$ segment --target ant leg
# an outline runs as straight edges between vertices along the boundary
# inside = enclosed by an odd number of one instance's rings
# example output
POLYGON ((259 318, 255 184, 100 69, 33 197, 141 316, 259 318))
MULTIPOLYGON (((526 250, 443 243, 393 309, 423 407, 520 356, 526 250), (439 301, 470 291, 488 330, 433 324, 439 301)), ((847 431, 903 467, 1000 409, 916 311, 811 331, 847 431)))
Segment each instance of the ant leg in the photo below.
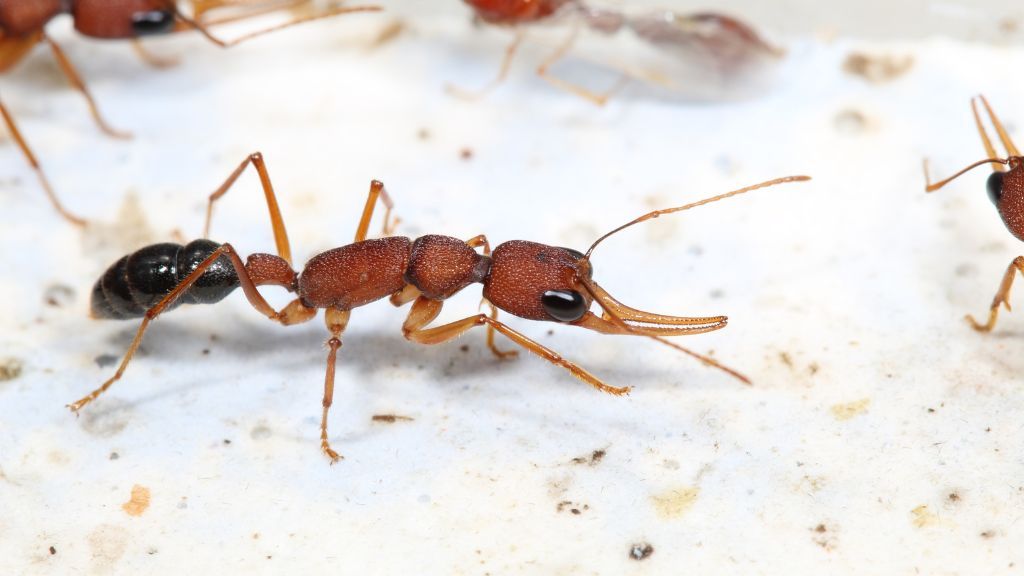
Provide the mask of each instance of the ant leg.
POLYGON ((112 384, 120 379, 140 344, 145 331, 151 322, 195 283, 209 267, 215 263, 221 256, 226 256, 230 259, 248 301, 257 311, 271 319, 286 325, 302 322, 311 319, 315 314, 315 309, 306 308, 297 300, 278 312, 273 309, 260 294, 235 249, 229 244, 225 243, 219 247, 155 305, 146 312, 134 338, 124 356, 115 374, 96 389, 84 397, 68 405, 69 409, 76 413, 104 393, 112 384))
POLYGON ((401 289, 392 294, 389 300, 393 306, 400 307, 417 299, 421 294, 418 288, 411 284, 407 284, 401 289))
MULTIPOLYGON (((982 94, 978 96, 984 106, 1001 141, 1006 148, 1010 156, 1020 156, 1021 154, 1012 141, 1009 135, 990 106, 987 100, 982 94)), ((991 152, 989 157, 995 157, 991 152)), ((972 99, 972 108, 975 102, 972 99)))
POLYGON ((72 64, 58 44, 43 33, 42 37, 51 49, 60 68, 74 89, 80 92, 86 100, 93 118, 101 130, 112 137, 123 139, 128 139, 132 137, 130 133, 114 129, 104 120, 99 111, 98 107, 83 81, 72 64))
POLYGON ((994 297, 990 308, 989 317, 987 323, 983 325, 977 322, 972 315, 967 315, 966 319, 975 330, 982 332, 989 332, 994 328, 997 318, 1000 304, 1004 305, 1009 312, 1011 308, 1009 301, 1009 296, 1016 273, 1019 271, 1024 275, 1024 256, 1017 256, 1008 267, 1003 277, 999 289, 994 297))
POLYGON ((343 458, 329 446, 327 431, 327 416, 333 400, 335 373, 337 351, 342 345, 340 336, 346 327, 349 320, 350 310, 340 310, 331 308, 325 311, 325 320, 332 337, 326 342, 329 348, 322 405, 321 436, 321 447, 323 451, 330 459, 332 464, 343 458))
POLYGON ((45 193, 55 208, 61 216, 74 225, 82 227, 86 226, 86 221, 67 211, 54 192, 41 166, 17 127, 14 120, 2 102, 0 100, 0 112, 9 131, 31 167, 35 172, 45 193))
POLYGON ((191 29, 196 30, 210 41, 223 48, 231 47, 256 37, 303 23, 328 18, 345 13, 362 12, 378 12, 382 10, 379 6, 340 6, 326 9, 315 13, 296 17, 284 23, 270 26, 245 34, 230 40, 224 40, 213 35, 209 30, 209 26, 222 24, 244 19, 260 14, 261 12, 243 14, 236 17, 229 17, 201 22, 199 17, 188 17, 175 9, 178 21, 174 28, 174 32, 191 29))
POLYGON ((148 65, 157 69, 167 69, 176 66, 180 63, 180 59, 172 56, 162 56, 154 53, 147 49, 141 40, 134 37, 131 41, 131 45, 134 51, 139 58, 148 65))
POLYGON ((260 152, 254 152, 244 159, 226 180, 209 196, 206 220, 204 228, 203 237, 208 239, 212 219, 214 203, 228 192, 247 166, 252 165, 258 173, 265 195, 278 254, 282 258, 291 264, 291 258, 290 245, 283 219, 264 160, 260 152))
POLYGON ((577 27, 572 32, 567 38, 548 58, 543 61, 536 71, 538 75, 553 86, 581 97, 599 106, 603 106, 609 98, 624 87, 629 81, 629 77, 625 74, 609 89, 603 93, 595 93, 583 87, 559 78, 550 73, 549 68, 566 56, 573 44, 579 31, 577 27))
POLYGON ((365 240, 368 232, 369 224, 373 215, 376 203, 379 199, 385 206, 384 224, 382 230, 382 234, 386 236, 392 234, 399 222, 399 218, 390 218, 391 212, 393 208, 393 203, 385 188, 384 183, 374 179, 371 183, 369 194, 356 232, 354 242, 360 242, 365 240))
POLYGON ((563 358, 555 352, 528 338, 502 323, 483 314, 473 316, 434 328, 424 328, 440 314, 443 303, 420 297, 415 301, 403 326, 403 334, 408 340, 423 344, 436 344, 452 340, 474 327, 482 325, 492 326, 509 339, 544 359, 567 370, 574 376, 601 391, 616 395, 624 395, 629 393, 630 387, 619 388, 608 385, 581 367, 563 358))
POLYGON ((452 84, 447 84, 445 88, 448 93, 456 97, 468 100, 478 100, 482 98, 492 91, 505 81, 511 68, 511 64, 517 51, 525 37, 525 32, 521 29, 516 29, 514 38, 510 44, 506 47, 504 56, 497 76, 482 88, 475 91, 466 90, 452 84))
MULTIPOLYGON (((488 323, 486 341, 488 347, 495 356, 500 359, 510 359, 518 356, 518 351, 515 350, 503 351, 497 348, 494 341, 495 328, 488 323)), ((466 241, 467 245, 473 248, 483 246, 483 255, 490 256, 491 251, 489 243, 485 235, 481 234, 474 237, 466 241)), ((489 306, 491 311, 490 316, 491 320, 497 321, 499 310, 485 298, 481 298, 481 306, 489 306)))

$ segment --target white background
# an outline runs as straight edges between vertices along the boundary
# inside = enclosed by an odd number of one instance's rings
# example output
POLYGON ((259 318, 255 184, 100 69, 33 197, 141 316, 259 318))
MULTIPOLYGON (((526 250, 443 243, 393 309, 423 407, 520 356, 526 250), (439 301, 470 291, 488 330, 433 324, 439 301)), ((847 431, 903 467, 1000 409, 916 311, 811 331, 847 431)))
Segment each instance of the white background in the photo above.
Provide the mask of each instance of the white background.
MULTIPOLYGON (((923 193, 922 157, 942 176, 984 156, 970 116, 969 97, 984 92, 1011 128, 1024 120, 1024 87, 1011 73, 1024 65, 1008 13, 932 5, 926 18, 865 12, 847 18, 797 10, 747 16, 789 50, 768 91, 748 101, 697 105, 631 90, 601 109, 550 86, 531 72, 547 48, 531 44, 505 84, 480 102, 447 96, 443 85, 480 86, 493 76, 511 33, 473 28, 466 10, 453 1, 434 11, 420 6, 405 13, 406 32, 382 47, 370 47, 379 30, 403 11, 322 22, 223 52, 192 35, 147 44, 156 52, 182 58, 170 71, 149 69, 124 45, 83 41, 58 21, 51 28, 88 81, 109 121, 136 134, 130 143, 104 137, 42 47, 4 80, 3 96, 69 208, 94 222, 83 233, 57 218, 10 139, 0 142, 0 356, 22 363, 20 377, 0 383, 0 572, 20 574, 246 572, 481 574, 784 573, 1013 573, 1024 549, 1024 462, 1021 430, 1024 316, 1004 312, 994 334, 975 334, 961 316, 984 315, 1006 265, 1021 252, 985 196, 983 169, 932 195, 923 193), (91 284, 113 260, 150 242, 200 235, 206 195, 255 149, 265 154, 299 261, 351 240, 370 180, 383 179, 396 201, 402 234, 488 235, 492 243, 521 238, 583 249, 598 235, 645 211, 686 202, 777 176, 806 173, 815 181, 765 190, 645 224, 609 240, 595 253, 595 278, 626 304, 671 315, 729 314, 728 328, 679 341, 752 376, 751 388, 656 343, 503 317, 509 324, 591 370, 610 384, 636 386, 629 398, 604 396, 534 356, 499 363, 485 347, 483 330, 437 348, 416 346, 400 337, 404 313, 383 302, 355 310, 340 354, 330 440, 346 459, 331 467, 317 446, 326 334, 320 319, 287 329, 266 321, 237 293, 218 305, 175 310, 155 323, 125 378, 77 419, 64 408, 113 373, 95 359, 124 353, 137 324, 87 318, 91 284), (850 53, 914 58, 910 71, 888 82, 870 83, 841 69, 850 53), (122 509, 136 484, 151 491, 150 506, 138 517, 122 509), (413 417, 390 425, 370 421, 375 413, 413 417), (634 544, 654 547, 642 562, 629 558, 634 544), (55 285, 74 291, 48 306, 55 285)), ((247 253, 274 249, 257 179, 249 173, 219 207, 212 236, 247 253)), ((475 314, 480 287, 471 287, 448 303, 442 320, 475 314)), ((278 306, 289 297, 268 288, 278 306)))

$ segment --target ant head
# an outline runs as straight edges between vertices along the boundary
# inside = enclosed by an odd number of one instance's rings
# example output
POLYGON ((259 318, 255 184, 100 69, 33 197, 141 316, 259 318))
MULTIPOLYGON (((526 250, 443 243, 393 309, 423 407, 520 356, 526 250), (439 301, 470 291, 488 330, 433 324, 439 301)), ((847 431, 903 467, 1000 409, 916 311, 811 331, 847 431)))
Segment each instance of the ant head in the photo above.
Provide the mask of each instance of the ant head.
POLYGON ((175 6, 173 0, 73 0, 71 10, 74 17, 75 28, 84 35, 96 38, 114 39, 129 38, 168 33, 174 31, 177 18, 175 6))
POLYGON ((1012 234, 1019 239, 1024 240, 1024 157, 1012 156, 1007 159, 1008 171, 994 170, 987 180, 986 187, 989 198, 996 207, 1004 223, 1012 234))
POLYGON ((588 313, 592 300, 577 279, 582 276, 589 277, 592 271, 583 254, 575 250, 526 241, 510 241, 498 245, 492 253, 490 272, 484 280, 484 297, 497 307, 517 316, 529 319, 573 323, 588 313))
POLYGON ((51 19, 63 11, 63 0, 36 0, 31 2, 6 2, 0 1, 0 28, 5 36, 18 36, 39 30, 51 19))
POLYGON ((564 4, 572 0, 463 0, 473 8, 477 16, 484 21, 492 23, 506 23, 527 22, 543 18, 553 13, 564 4))

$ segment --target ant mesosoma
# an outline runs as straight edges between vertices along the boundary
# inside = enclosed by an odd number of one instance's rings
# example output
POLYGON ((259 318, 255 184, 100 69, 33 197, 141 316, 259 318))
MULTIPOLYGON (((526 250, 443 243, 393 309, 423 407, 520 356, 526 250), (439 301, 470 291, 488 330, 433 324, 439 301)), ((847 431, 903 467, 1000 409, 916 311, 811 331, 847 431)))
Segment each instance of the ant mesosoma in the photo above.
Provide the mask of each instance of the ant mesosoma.
MULTIPOLYGON (((301 23, 351 12, 379 11, 377 6, 330 7, 314 13, 292 18, 286 22, 250 32, 230 40, 224 40, 212 34, 209 27, 304 4, 310 0, 287 0, 264 6, 254 3, 254 10, 219 19, 206 18, 205 13, 222 6, 241 7, 239 3, 226 0, 208 1, 196 6, 193 16, 184 15, 174 0, 62 0, 0 1, 0 74, 6 74, 39 43, 45 43, 50 49, 62 72, 73 88, 83 96, 98 127, 108 135, 118 138, 130 138, 130 134, 113 128, 104 119, 88 88, 63 50, 44 30, 47 23, 61 14, 69 14, 74 20, 75 31, 85 36, 98 39, 131 39, 140 55, 149 63, 157 63, 156 59, 144 52, 138 41, 143 37, 195 30, 220 47, 230 47, 255 37, 301 23)), ((13 139, 22 152, 53 206, 64 219, 77 226, 85 226, 86 220, 73 214, 63 206, 50 184, 39 162, 1 100, 0 113, 13 139)))
MULTIPOLYGON (((936 183, 930 183, 927 160, 923 161, 927 192, 936 191, 963 174, 977 167, 990 164, 993 171, 988 178, 986 186, 988 196, 995 206, 1004 224, 1013 236, 1020 240, 1024 240, 1024 159, 983 95, 971 99, 972 111, 977 129, 988 157, 969 165, 953 175, 936 183), (977 109, 978 99, 983 104, 1000 140, 1008 152, 1005 158, 999 157, 987 133, 977 109)), ((1008 266, 991 304, 988 320, 985 324, 978 323, 973 316, 968 314, 965 318, 976 331, 989 332, 994 328, 1001 304, 1010 310, 1009 295, 1017 270, 1024 274, 1024 256, 1017 256, 1008 266)))
POLYGON ((484 234, 467 240, 435 234, 414 239, 390 235, 398 221, 391 218, 392 202, 381 182, 373 180, 353 243, 313 256, 298 273, 292 266, 290 243, 262 154, 256 152, 245 159, 209 199, 204 237, 208 235, 214 202, 229 190, 246 167, 252 164, 261 179, 278 254, 252 253, 244 263, 233 246, 202 239, 183 245, 168 243, 150 245, 118 260, 97 281, 91 295, 91 314, 100 319, 143 319, 115 374, 91 393, 68 406, 77 413, 120 379, 149 325, 158 315, 183 303, 215 303, 240 286, 251 305, 264 316, 285 326, 307 322, 323 308, 329 337, 320 437, 322 450, 334 462, 341 458, 328 443, 327 416, 333 397, 336 357, 352 309, 388 297, 395 307, 413 303, 401 330, 409 341, 432 345, 452 340, 475 326, 487 326, 487 346, 499 359, 515 355, 516 351, 502 351, 495 346, 494 335, 497 331, 525 349, 562 368, 598 390, 615 395, 627 394, 630 388, 609 386, 591 373, 497 320, 499 309, 528 320, 551 321, 586 328, 603 334, 629 334, 651 337, 749 384, 747 377, 709 358, 663 338, 708 332, 726 327, 727 317, 676 317, 641 311, 618 302, 592 279, 591 254, 604 239, 637 223, 772 185, 810 179, 804 175, 778 178, 685 205, 647 213, 599 237, 586 252, 521 240, 503 242, 492 250, 484 234), (472 283, 483 283, 483 299, 491 311, 429 329, 447 299, 472 283), (298 296, 280 310, 274 310, 256 288, 265 285, 281 286, 298 296), (383 238, 367 239, 369 225, 377 202, 385 204, 383 238), (603 311, 600 316, 589 311, 595 301, 603 311))
POLYGON ((744 71, 755 68, 760 62, 780 58, 782 51, 766 42, 751 26, 735 18, 723 14, 708 12, 685 14, 664 10, 635 15, 608 8, 597 8, 582 0, 464 0, 479 21, 489 24, 515 28, 515 36, 507 48, 497 77, 479 91, 471 92, 452 86, 448 86, 450 93, 467 98, 477 98, 499 85, 507 76, 514 57, 525 37, 525 25, 557 21, 569 21, 573 31, 536 69, 537 75, 556 87, 577 95, 601 106, 632 77, 682 93, 697 94, 703 92, 692 84, 711 80, 726 84, 744 71), (661 53, 662 58, 655 70, 643 70, 625 63, 623 78, 604 93, 596 93, 552 74, 549 70, 569 52, 581 27, 605 36, 628 32, 661 53), (699 79, 673 77, 682 72, 680 64, 704 69, 707 73, 699 79))

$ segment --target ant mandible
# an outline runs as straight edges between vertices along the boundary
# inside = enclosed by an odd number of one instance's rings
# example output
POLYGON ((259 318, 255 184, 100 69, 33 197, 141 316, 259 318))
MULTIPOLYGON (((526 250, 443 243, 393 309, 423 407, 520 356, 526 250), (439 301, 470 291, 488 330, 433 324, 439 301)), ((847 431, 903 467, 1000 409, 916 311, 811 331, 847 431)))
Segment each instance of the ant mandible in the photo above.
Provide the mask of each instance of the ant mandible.
MULTIPOLYGON (((231 22, 267 12, 304 4, 309 0, 288 0, 220 19, 204 20, 202 15, 221 6, 238 6, 238 2, 223 0, 209 0, 197 6, 192 17, 185 15, 174 0, 42 0, 22 1, 0 0, 0 74, 7 73, 39 43, 48 44, 61 70, 73 88, 83 96, 96 123, 103 132, 115 138, 130 138, 131 134, 112 128, 103 118, 96 103, 81 77, 62 49, 45 31, 46 23, 62 14, 71 14, 77 32, 88 37, 100 39, 131 39, 144 59, 153 63, 155 59, 143 52, 138 40, 144 37, 192 30, 196 30, 219 47, 229 47, 263 34, 301 23, 351 12, 379 11, 376 6, 331 7, 315 13, 293 18, 287 22, 250 32, 231 40, 220 39, 210 32, 209 26, 231 22)), ((10 133, 36 175, 47 197, 61 216, 73 225, 84 226, 86 221, 67 210, 59 200, 36 157, 1 100, 0 113, 10 133)))
MULTIPOLYGON (((930 183, 927 160, 923 161, 927 192, 933 192, 965 173, 977 167, 988 164, 992 166, 993 171, 988 178, 986 186, 988 195, 1008 230, 1019 240, 1024 240, 1024 159, 983 95, 971 99, 971 106, 976 126, 988 157, 969 165, 953 175, 936 183, 930 183), (999 157, 987 133, 977 109, 978 99, 982 103, 1007 153, 1005 158, 999 157)), ((969 313, 965 318, 976 331, 989 332, 995 327, 1000 305, 1011 311, 1009 295, 1017 270, 1024 274, 1024 256, 1017 256, 1008 266, 991 304, 987 323, 981 324, 969 313)))
POLYGON ((150 245, 118 260, 97 281, 91 295, 91 315, 100 319, 143 319, 115 374, 91 393, 68 406, 76 414, 121 378, 150 323, 161 313, 184 303, 215 303, 240 286, 251 306, 268 318, 285 326, 309 321, 324 308, 326 327, 330 333, 320 428, 321 449, 334 463, 342 457, 328 444, 327 417, 333 399, 336 359, 351 310, 387 297, 395 307, 413 303, 401 330, 408 340, 425 345, 450 341, 476 326, 487 326, 487 346, 499 359, 515 355, 515 351, 501 351, 495 346, 494 335, 497 331, 525 349, 562 368, 598 390, 615 395, 626 395, 631 388, 610 386, 580 366, 497 320, 499 309, 528 320, 560 322, 606 334, 629 334, 649 337, 692 356, 748 384, 750 379, 708 357, 663 338, 708 332, 726 327, 726 316, 678 317, 640 311, 617 301, 592 279, 591 253, 603 240, 627 227, 666 214, 681 211, 768 186, 810 179, 804 175, 778 178, 685 205, 647 213, 598 238, 586 252, 521 240, 505 242, 492 249, 484 234, 465 241, 450 236, 428 235, 416 239, 390 235, 398 221, 390 217, 393 204, 381 181, 372 182, 353 243, 313 256, 298 273, 293 269, 287 233, 262 155, 256 152, 245 159, 209 199, 204 237, 208 235, 214 203, 225 194, 248 165, 252 165, 261 179, 278 254, 252 253, 244 264, 234 246, 200 238, 186 245, 167 243, 150 245), (470 284, 483 283, 483 299, 491 314, 480 314, 428 329, 440 312, 444 301, 470 284), (272 308, 256 288, 265 285, 282 286, 298 297, 278 311, 272 308), (385 204, 383 238, 366 239, 376 203, 385 204), (589 310, 595 301, 603 311, 599 316, 589 310))
POLYGON ((449 85, 447 90, 458 96, 473 99, 485 94, 503 82, 509 71, 514 57, 525 37, 524 25, 563 19, 571 20, 572 32, 536 69, 537 75, 556 87, 574 94, 601 106, 633 77, 669 88, 686 86, 692 91, 691 80, 671 78, 672 72, 658 71, 653 73, 640 70, 625 70, 621 79, 605 92, 597 93, 553 75, 549 70, 569 52, 581 27, 606 36, 628 31, 650 46, 679 61, 686 61, 709 68, 720 82, 754 66, 762 60, 779 58, 784 52, 764 41, 752 27, 737 19, 720 13, 706 12, 683 14, 667 10, 631 15, 608 8, 597 8, 582 0, 464 0, 479 21, 489 24, 515 28, 515 36, 507 48, 497 76, 480 91, 468 91, 449 85))

